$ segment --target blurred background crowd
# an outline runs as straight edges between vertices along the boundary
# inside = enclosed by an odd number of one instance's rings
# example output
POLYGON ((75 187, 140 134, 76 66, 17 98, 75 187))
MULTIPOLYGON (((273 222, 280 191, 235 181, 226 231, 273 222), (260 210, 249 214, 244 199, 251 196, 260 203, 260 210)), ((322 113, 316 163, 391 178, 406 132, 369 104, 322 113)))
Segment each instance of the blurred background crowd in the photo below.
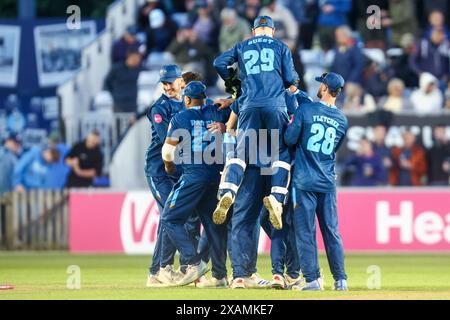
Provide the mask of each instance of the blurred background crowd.
MULTIPOLYGON (((331 71, 342 74, 347 83, 338 107, 348 114, 361 116, 380 111, 395 115, 408 114, 423 116, 446 114, 450 108, 450 2, 445 0, 215 0, 148 0, 139 8, 134 24, 130 25, 120 39, 114 42, 111 52, 112 66, 103 83, 104 90, 110 94, 114 113, 129 114, 130 125, 144 114, 148 105, 140 109, 138 101, 139 88, 138 81, 143 71, 155 68, 155 60, 169 56, 171 60, 186 70, 200 72, 212 98, 225 96, 222 86, 211 64, 217 55, 231 48, 234 44, 250 37, 252 22, 259 15, 269 15, 275 20, 276 36, 291 48, 297 72, 303 77, 302 89, 314 96, 316 89, 313 78, 322 72, 331 71)), ((340 160, 341 184, 355 186, 400 186, 449 185, 450 161, 450 149, 448 123, 439 124, 432 128, 433 145, 427 149, 410 129, 401 134, 402 143, 398 146, 387 146, 386 137, 390 123, 381 121, 373 126, 373 135, 360 139, 356 152, 340 160)), ((94 130, 81 142, 72 146, 65 145, 58 133, 50 134, 46 147, 34 147, 22 151, 19 136, 10 134, 0 149, 0 192, 38 188, 50 189, 109 185, 98 178, 105 174, 100 134, 94 130)), ((156 97, 160 91, 150 93, 156 97)))

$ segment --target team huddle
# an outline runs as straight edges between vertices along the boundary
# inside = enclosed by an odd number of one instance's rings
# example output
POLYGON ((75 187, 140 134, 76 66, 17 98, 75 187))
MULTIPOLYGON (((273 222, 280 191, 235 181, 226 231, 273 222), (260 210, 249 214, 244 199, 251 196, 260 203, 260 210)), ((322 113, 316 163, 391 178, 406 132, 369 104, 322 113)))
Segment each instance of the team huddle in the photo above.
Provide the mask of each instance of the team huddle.
POLYGON ((312 291, 323 290, 323 278, 319 265, 316 238, 316 215, 318 220, 336 290, 348 290, 342 242, 338 230, 335 163, 336 153, 344 140, 348 126, 345 116, 335 105, 336 99, 346 83, 339 74, 327 73, 315 79, 321 83, 317 102, 298 89, 299 77, 294 68, 291 52, 285 44, 274 38, 274 23, 270 17, 262 16, 255 19, 252 38, 237 44, 214 60, 214 67, 225 82, 226 91, 231 94, 230 98, 213 101, 206 97, 206 88, 199 75, 191 72, 183 74, 177 65, 169 65, 162 68, 160 78, 164 93, 147 112, 152 129, 152 140, 146 156, 146 174, 149 186, 161 212, 155 249, 147 281, 147 287, 163 287, 193 285, 200 288, 270 288, 312 291), (257 272, 258 245, 261 227, 271 240, 272 281, 262 279, 257 272), (180 255, 180 268, 176 271, 173 266, 177 250, 180 255), (227 273, 226 260, 228 256, 231 260, 232 276, 227 273), (206 277, 211 261, 211 278, 206 277))

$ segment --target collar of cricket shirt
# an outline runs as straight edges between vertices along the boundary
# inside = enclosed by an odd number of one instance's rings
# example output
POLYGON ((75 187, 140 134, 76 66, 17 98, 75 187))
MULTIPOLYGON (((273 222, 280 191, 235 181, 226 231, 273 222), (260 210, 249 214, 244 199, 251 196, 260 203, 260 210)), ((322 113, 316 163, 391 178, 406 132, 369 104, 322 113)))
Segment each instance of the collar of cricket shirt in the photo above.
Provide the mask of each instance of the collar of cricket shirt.
POLYGON ((194 106, 189 108, 190 109, 197 110, 201 110, 202 108, 202 106, 194 106))
POLYGON ((334 105, 330 105, 325 103, 326 102, 320 101, 319 100, 320 103, 328 107, 336 109, 338 108, 334 105))

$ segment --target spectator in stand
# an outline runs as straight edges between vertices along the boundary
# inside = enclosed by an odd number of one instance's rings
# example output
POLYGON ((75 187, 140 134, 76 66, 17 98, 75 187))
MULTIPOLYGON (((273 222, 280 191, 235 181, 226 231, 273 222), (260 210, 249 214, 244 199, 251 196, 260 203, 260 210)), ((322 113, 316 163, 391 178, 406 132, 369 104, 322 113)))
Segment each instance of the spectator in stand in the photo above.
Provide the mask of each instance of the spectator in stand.
MULTIPOLYGON (((423 6, 420 12, 422 13, 418 16, 419 20, 425 20, 423 24, 425 26, 427 22, 432 25, 434 24, 430 22, 430 17, 432 13, 436 11, 439 12, 444 13, 444 15, 448 15, 448 13, 450 9, 450 4, 448 0, 423 0, 422 2, 423 6)), ((450 22, 448 19, 447 22, 447 27, 450 27, 450 22)))
POLYGON ((345 87, 344 91, 345 93, 345 97, 343 109, 346 112, 366 113, 376 111, 376 104, 375 100, 371 94, 365 93, 363 89, 359 84, 353 83, 348 83, 345 87))
POLYGON ((269 0, 267 5, 261 9, 260 14, 262 16, 269 16, 273 19, 275 26, 275 38, 276 38, 286 43, 291 50, 295 49, 298 41, 299 27, 297 22, 291 11, 284 6, 280 3, 275 0, 269 0))
POLYGON ((434 10, 430 13, 429 18, 429 25, 427 30, 425 34, 425 38, 431 39, 433 30, 443 30, 446 40, 450 40, 450 31, 448 27, 446 26, 445 21, 445 17, 443 12, 439 10, 434 10))
POLYGON ((375 5, 381 9, 381 17, 386 17, 388 14, 388 0, 355 0, 353 3, 353 9, 354 13, 357 18, 357 29, 361 36, 365 44, 365 48, 375 48, 386 49, 386 30, 382 28, 379 29, 375 28, 378 25, 379 21, 374 21, 374 17, 368 15, 367 11, 369 7, 375 5))
POLYGON ((149 25, 146 30, 147 46, 148 47, 147 52, 164 52, 167 48, 172 40, 175 36, 177 29, 177 25, 172 21, 170 17, 165 14, 163 10, 159 9, 155 9, 150 12, 149 17, 149 25))
POLYGON ((16 191, 21 192, 32 189, 50 189, 47 179, 49 172, 51 169, 51 165, 58 162, 60 157, 59 151, 53 148, 48 148, 44 149, 36 146, 31 148, 28 152, 24 153, 15 167, 14 172, 14 187, 16 191))
POLYGON ((331 67, 331 71, 342 75, 347 83, 351 83, 362 84, 362 79, 365 59, 361 49, 357 44, 352 34, 352 30, 347 26, 340 26, 336 31, 336 44, 334 60, 331 67))
POLYGON ((213 54, 209 47, 200 41, 197 37, 197 35, 193 29, 189 26, 184 26, 178 30, 177 35, 168 48, 168 51, 173 54, 176 62, 182 69, 194 71, 204 75, 206 84, 211 84, 216 74, 212 67, 212 60, 213 54))
POLYGON ((382 161, 383 168, 382 173, 380 179, 382 185, 388 185, 389 181, 389 177, 388 174, 391 169, 392 165, 391 154, 391 149, 386 146, 387 127, 381 124, 378 125, 373 128, 374 141, 372 147, 374 152, 382 161))
POLYGON ((390 183, 394 186, 421 186, 425 185, 425 179, 427 171, 427 167, 426 154, 422 147, 416 144, 416 137, 412 132, 408 131, 403 134, 404 146, 400 148, 398 146, 392 150, 392 156, 393 164, 390 175, 390 183))
POLYGON ((336 28, 344 25, 348 25, 348 20, 347 16, 351 9, 352 1, 350 0, 323 0, 319 2, 319 7, 320 11, 318 21, 318 28, 321 47, 325 51, 331 50, 335 46, 335 42, 334 33, 336 28))
POLYGON ((365 69, 363 79, 364 77, 364 87, 367 93, 371 94, 378 101, 382 97, 387 95, 387 87, 389 80, 389 71, 387 67, 383 65, 384 61, 383 62, 375 60, 372 60, 365 69))
POLYGON ((359 147, 356 154, 350 157, 345 164, 345 168, 350 171, 353 172, 351 185, 365 187, 377 186, 383 184, 384 170, 381 158, 373 151, 371 142, 367 138, 363 138, 360 142, 359 147))
MULTIPOLYGON (((9 135, 5 140, 3 146, 0 146, 0 197, 7 193, 14 191, 13 176, 14 170, 18 160, 18 156, 20 151, 20 143, 14 135, 9 135)), ((4 204, 0 202, 0 224, 1 228, 0 233, 0 238, 4 237, 6 233, 6 208, 4 204)))
POLYGON ((409 99, 405 96, 404 92, 405 90, 405 86, 404 82, 400 79, 395 78, 390 80, 388 84, 388 96, 381 99, 379 103, 380 107, 384 110, 389 111, 395 113, 400 113, 406 111, 412 111, 412 105, 409 99))
POLYGON ((162 4, 160 0, 146 0, 146 2, 140 7, 138 11, 137 26, 139 31, 145 32, 149 27, 151 22, 150 19, 150 14, 153 10, 158 9, 163 10, 165 14, 166 14, 164 5, 162 4))
POLYGON ((206 0, 197 0, 196 4, 197 12, 197 17, 193 25, 193 30, 197 36, 198 40, 209 47, 214 49, 218 48, 218 33, 219 27, 214 18, 212 14, 212 8, 206 0))
POLYGON ((119 113, 137 113, 137 96, 138 88, 137 83, 140 72, 143 70, 141 66, 142 58, 141 54, 136 51, 131 51, 127 53, 127 57, 125 62, 115 64, 110 71, 105 80, 104 88, 111 93, 114 103, 114 107, 113 111, 119 113))
POLYGON ((391 42, 393 46, 399 47, 401 43, 401 39, 404 34, 409 33, 416 35, 418 26, 417 22, 417 18, 415 10, 415 5, 413 1, 409 0, 389 0, 389 17, 382 18, 382 28, 391 28, 392 32, 392 37, 391 42))
POLYGON ((409 63, 410 57, 416 49, 416 45, 414 36, 408 33, 402 36, 401 45, 402 49, 398 49, 388 50, 387 54, 389 58, 388 60, 389 66, 389 72, 390 78, 398 78, 404 81, 406 88, 413 88, 418 87, 419 83, 419 79, 417 74, 412 70, 409 63))
POLYGON ((450 49, 450 43, 446 38, 443 28, 433 29, 431 33, 431 39, 424 38, 419 43, 416 48, 415 52, 411 55, 410 62, 411 69, 415 71, 419 75, 425 72, 431 73, 434 76, 442 83, 446 84, 449 79, 450 65, 450 59, 449 55, 450 49))
POLYGON ((450 80, 447 85, 447 88, 445 94, 445 110, 450 111, 450 80))
POLYGON ((240 5, 238 5, 238 11, 241 16, 245 18, 250 25, 253 25, 254 20, 258 17, 260 11, 262 6, 261 4, 261 0, 246 0, 240 5))
POLYGON ((94 130, 87 136, 85 140, 74 145, 67 155, 65 159, 66 164, 71 168, 66 187, 69 188, 85 188, 94 186, 94 179, 102 174, 103 156, 100 149, 100 135, 98 131, 94 130))
POLYGON ((278 2, 288 8, 294 16, 298 24, 299 34, 298 41, 296 46, 300 48, 309 50, 312 47, 313 39, 316 29, 318 14, 319 14, 318 1, 316 0, 278 0, 278 2))
POLYGON ((58 132, 52 132, 49 137, 48 141, 48 145, 50 148, 58 150, 60 156, 58 161, 50 165, 50 169, 47 174, 46 181, 47 188, 55 190, 58 189, 62 189, 66 186, 67 178, 70 172, 70 168, 65 164, 65 158, 69 150, 68 146, 62 142, 60 136, 58 132))
POLYGON ((18 139, 13 135, 9 135, 5 140, 3 146, 0 147, 0 196, 5 193, 13 191, 14 187, 13 182, 13 175, 15 167, 17 163, 20 150, 20 143, 18 139))
POLYGON ((429 185, 436 186, 449 186, 450 160, 450 143, 446 135, 446 125, 442 124, 435 127, 433 131, 434 143, 433 147, 427 151, 428 171, 428 181, 429 185))
POLYGON ((420 88, 414 91, 411 96, 411 100, 414 111, 418 114, 437 114, 441 112, 443 108, 443 95, 439 88, 438 79, 431 74, 426 72, 421 74, 420 81, 420 88))
POLYGON ((136 36, 137 31, 136 27, 132 26, 127 29, 122 38, 117 41, 113 44, 112 53, 112 63, 123 63, 126 59, 128 52, 133 51, 137 51, 144 55, 146 49, 144 44, 140 43, 136 36))
POLYGON ((238 16, 236 10, 232 8, 224 8, 221 13, 221 17, 222 25, 220 32, 219 39, 220 51, 224 52, 230 49, 237 43, 242 41, 251 35, 251 28, 247 21, 238 16))

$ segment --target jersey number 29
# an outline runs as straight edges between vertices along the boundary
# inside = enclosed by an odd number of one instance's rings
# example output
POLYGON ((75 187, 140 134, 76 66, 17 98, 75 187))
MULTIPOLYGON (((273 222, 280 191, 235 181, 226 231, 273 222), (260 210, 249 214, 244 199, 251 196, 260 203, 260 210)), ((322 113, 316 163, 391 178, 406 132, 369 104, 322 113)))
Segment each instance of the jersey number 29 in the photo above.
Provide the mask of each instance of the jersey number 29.
POLYGON ((244 51, 244 56, 246 72, 249 75, 253 75, 260 74, 262 70, 265 72, 269 72, 274 70, 274 57, 275 57, 273 49, 265 48, 260 51, 254 50, 244 51), (260 63, 258 63, 260 59, 260 63))
POLYGON ((316 153, 321 152, 326 155, 331 155, 334 149, 335 145, 336 133, 336 129, 333 127, 328 127, 325 131, 325 127, 319 123, 314 123, 311 128, 311 134, 315 134, 309 138, 307 146, 308 150, 316 153))

